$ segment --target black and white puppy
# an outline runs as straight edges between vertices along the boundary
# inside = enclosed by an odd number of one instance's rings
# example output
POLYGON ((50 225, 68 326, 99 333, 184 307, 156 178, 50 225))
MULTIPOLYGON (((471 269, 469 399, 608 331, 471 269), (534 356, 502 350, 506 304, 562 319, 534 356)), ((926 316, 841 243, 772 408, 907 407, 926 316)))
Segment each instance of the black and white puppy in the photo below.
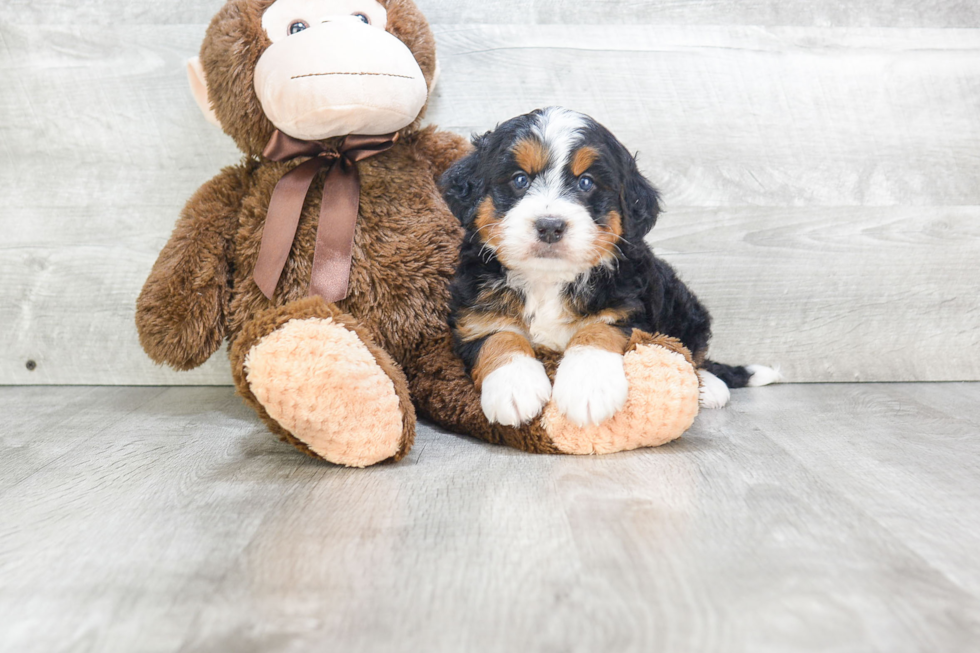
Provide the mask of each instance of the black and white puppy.
POLYGON ((452 292, 451 322, 457 351, 481 392, 483 410, 490 421, 515 426, 535 418, 552 396, 558 408, 576 424, 601 423, 625 404, 628 388, 622 356, 633 328, 676 337, 691 351, 702 379, 701 405, 721 408, 729 401, 729 388, 772 383, 779 374, 764 366, 732 367, 707 360, 711 316, 669 265, 656 258, 644 240, 660 213, 658 193, 639 171, 634 157, 608 130, 586 115, 554 106, 517 117, 472 140, 476 150, 449 169, 441 180, 445 200, 467 231, 452 292), (547 348, 564 353, 552 385, 541 362, 535 358, 534 348, 547 348))

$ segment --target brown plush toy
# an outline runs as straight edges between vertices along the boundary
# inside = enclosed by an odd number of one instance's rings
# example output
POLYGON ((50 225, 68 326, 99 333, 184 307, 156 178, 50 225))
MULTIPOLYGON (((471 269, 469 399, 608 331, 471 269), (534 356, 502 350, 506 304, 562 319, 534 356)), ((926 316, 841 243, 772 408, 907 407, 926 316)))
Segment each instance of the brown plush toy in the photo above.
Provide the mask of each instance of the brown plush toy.
MULTIPOLYGON (((447 324, 448 292, 463 232, 442 200, 435 180, 470 147, 462 137, 419 126, 436 73, 435 40, 423 16, 410 0, 229 0, 212 20, 198 60, 190 66, 193 91, 203 109, 240 146, 246 157, 205 184, 189 201, 138 298, 136 320, 143 347, 152 359, 184 371, 204 363, 227 337, 236 389, 276 434, 304 452, 337 464, 361 467, 404 456, 413 443, 417 407, 420 414, 453 431, 533 452, 601 453, 661 444, 686 431, 698 411, 698 380, 688 354, 675 340, 635 332, 625 359, 630 392, 625 408, 598 427, 575 427, 549 406, 537 421, 518 429, 489 423, 481 410, 480 397, 455 354, 447 324)), ((559 354, 541 351, 553 375, 559 354)))

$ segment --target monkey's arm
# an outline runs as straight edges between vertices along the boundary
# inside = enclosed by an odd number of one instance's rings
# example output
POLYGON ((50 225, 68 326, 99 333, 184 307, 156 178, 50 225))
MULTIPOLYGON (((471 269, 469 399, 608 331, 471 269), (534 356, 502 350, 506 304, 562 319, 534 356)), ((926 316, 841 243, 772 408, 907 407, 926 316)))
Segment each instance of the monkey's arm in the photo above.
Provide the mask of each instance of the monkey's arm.
POLYGON ((472 146, 467 139, 451 132, 439 131, 432 125, 419 132, 417 144, 418 151, 430 164, 432 171, 433 177, 437 182, 444 172, 454 163, 466 155, 472 150, 472 146))
POLYGON ((225 335, 224 313, 229 291, 229 264, 233 237, 238 224, 238 213, 251 176, 246 165, 227 168, 200 188, 185 207, 171 237, 156 261, 137 301, 136 322, 141 344, 151 359, 179 370, 191 369, 202 364, 219 348, 225 335))

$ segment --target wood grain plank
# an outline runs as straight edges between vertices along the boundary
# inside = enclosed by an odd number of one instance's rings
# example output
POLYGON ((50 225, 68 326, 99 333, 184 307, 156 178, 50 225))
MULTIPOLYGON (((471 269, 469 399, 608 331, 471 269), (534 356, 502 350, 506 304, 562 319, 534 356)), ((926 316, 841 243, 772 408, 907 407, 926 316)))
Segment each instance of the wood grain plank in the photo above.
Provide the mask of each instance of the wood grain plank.
POLYGON ((876 2, 861 0, 844 4, 830 0, 741 0, 586 0, 582 2, 570 2, 566 0, 497 0, 461 3, 450 0, 418 0, 430 21, 442 24, 603 24, 631 25, 640 24, 663 25, 736 25, 846 27, 980 27, 980 8, 969 3, 938 0, 913 1, 891 0, 876 2))
MULTIPOLYGON (((478 132, 515 113, 558 102, 595 114, 639 154, 644 170, 664 192, 668 211, 652 240, 716 314, 715 355, 724 360, 779 364, 796 381, 978 379, 976 261, 980 162, 974 153, 980 148, 980 30, 564 26, 436 26, 445 71, 429 119, 459 133, 478 132)), ((132 26, 118 32, 86 26, 3 26, 0 32, 0 180, 4 241, 0 248, 0 332, 12 334, 0 354, 0 383, 228 384, 231 376, 220 353, 201 370, 181 375, 151 365, 139 348, 131 321, 135 296, 187 197, 205 180, 240 157, 230 140, 202 121, 186 89, 182 63, 199 46, 203 25, 132 26)))
MULTIPOLYGON (((674 265, 715 315, 712 357, 735 363, 761 362, 780 366, 790 381, 891 380, 967 380, 980 377, 980 297, 976 292, 975 269, 980 253, 980 208, 915 208, 771 209, 684 209, 667 212, 649 239, 656 252, 674 265)), ((131 253, 93 246, 73 249, 69 260, 62 250, 33 249, 32 256, 54 268, 31 295, 30 310, 12 329, 18 335, 0 355, 13 383, 54 382, 152 383, 170 380, 167 373, 142 358, 132 325, 132 308, 126 300, 136 294, 142 281, 142 273, 119 274, 119 261, 131 261, 131 253), (84 316, 91 310, 90 287, 97 287, 107 306, 96 316, 100 337, 87 342, 76 334, 77 325, 65 321, 65 314, 84 316), (29 372, 22 361, 37 360, 38 368, 29 372), (103 346, 114 331, 112 348, 103 346)), ((207 372, 216 384, 226 382, 229 368, 221 352, 189 378, 173 374, 175 382, 198 383, 207 372)), ((0 263, 4 278, 26 285, 33 282, 32 272, 0 263)), ((148 268, 156 254, 148 247, 139 262, 148 268)))
MULTIPOLYGON (((4 417, 4 424, 0 434, 0 445, 4 453, 0 460, 0 496, 6 489, 16 485, 35 472, 80 444, 76 441, 36 439, 37 424, 61 425, 70 420, 77 424, 84 423, 75 421, 83 410, 92 409, 101 415, 105 407, 104 400, 109 394, 92 388, 55 389, 48 387, 19 388, 17 392, 0 392, 0 412, 4 417)), ((118 395, 132 399, 132 393, 120 388, 118 395)))
POLYGON ((5 231, 18 234, 0 246, 0 276, 19 280, 0 291, 0 332, 18 334, 0 354, 0 383, 231 384, 227 362, 221 352, 193 373, 179 374, 151 364, 139 346, 133 321, 135 299, 184 202, 203 182, 240 157, 232 141, 202 121, 187 92, 182 63, 199 45, 204 26, 133 27, 126 38, 107 43, 104 30, 0 28, 0 46, 13 56, 0 67, 0 79, 15 91, 0 96, 0 115, 11 117, 0 126, 0 178, 5 204, 0 216, 5 231), (37 363, 33 372, 25 367, 28 360, 37 363))
POLYGON ((438 33, 445 74, 442 92, 429 115, 432 121, 460 133, 480 132, 504 119, 540 107, 558 103, 594 116, 639 155, 643 169, 663 189, 668 206, 795 206, 980 205, 980 189, 975 182, 980 164, 973 154, 980 145, 980 124, 973 109, 980 101, 980 30, 854 30, 736 27, 574 26, 483 26, 442 28, 438 33))
POLYGON ((903 394, 921 407, 927 407, 930 412, 939 411, 944 415, 955 420, 961 421, 980 429, 980 416, 975 409, 976 405, 975 399, 970 392, 971 385, 965 384, 919 384, 912 386, 899 386, 903 394))
MULTIPOLYGON (((640 24, 663 25, 721 25, 738 24, 834 27, 980 27, 980 7, 969 1, 931 0, 854 0, 845 4, 834 0, 578 0, 490 0, 483 2, 461 2, 457 0, 415 0, 430 22, 444 24, 640 24)), ((136 3, 119 0, 91 0, 81 3, 64 0, 6 0, 0 7, 0 20, 30 24, 88 24, 109 26, 136 24, 206 24, 222 4, 221 0, 174 0, 164 3, 136 3)))
POLYGON ((711 310, 714 321, 710 355, 717 360, 743 364, 756 362, 779 366, 789 381, 859 381, 972 380, 980 377, 980 279, 976 261, 980 259, 980 207, 843 207, 839 208, 774 209, 750 208, 720 209, 686 208, 668 212, 648 238, 656 253, 675 265, 682 277, 711 310))
MULTIPOLYGON (((749 401, 738 401, 733 430, 764 420, 770 425, 764 435, 804 464, 809 472, 824 479, 832 479, 834 489, 884 528, 899 535, 911 550, 973 595, 980 595, 980 570, 971 563, 980 544, 980 533, 964 533, 959 526, 967 522, 980 523, 980 487, 975 482, 980 466, 977 452, 980 418, 977 384, 875 384, 867 385, 811 385, 803 392, 751 393, 749 401)), ((705 412, 704 426, 718 422, 718 415, 705 412)))
POLYGON ((82 418, 100 415, 107 427, 84 425, 39 423, 36 438, 53 442, 66 440, 79 445, 4 493, 5 519, 0 534, 0 564, 5 580, 0 595, 6 617, 0 631, 0 648, 19 650, 176 650, 181 635, 166 626, 166 619, 189 621, 200 585, 208 583, 249 539, 250 529, 260 523, 264 507, 291 485, 287 478, 277 489, 274 481, 266 487, 267 497, 249 496, 249 505, 233 511, 227 500, 249 475, 278 474, 274 458, 284 453, 253 418, 229 388, 170 390, 162 390, 151 402, 116 403, 81 411, 82 418), (59 634, 38 625, 52 622, 48 609, 67 600, 80 606, 72 614, 58 613, 59 634), (262 433, 251 450, 242 450, 242 435, 262 433), (137 613, 158 615, 137 628, 129 616, 137 613), (19 607, 10 604, 10 596, 24 597, 19 607), (85 579, 90 573, 101 578, 96 584, 85 579), (261 461, 260 470, 250 465, 247 460, 261 461), (163 572, 155 580, 149 568, 163 572))
MULTIPOLYGON (((177 388, 121 399, 120 389, 0 388, 0 420, 18 405, 86 404, 78 423, 41 409, 33 433, 37 444, 76 443, 70 456, 40 461, 24 481, 0 493, 0 648, 22 652, 68 650, 212 652, 333 649, 349 651, 663 651, 768 652, 884 650, 896 653, 967 650, 980 636, 980 564, 972 553, 980 543, 977 473, 980 447, 976 424, 948 415, 965 411, 979 419, 980 383, 936 386, 892 384, 793 385, 735 391, 730 409, 703 412, 685 438, 664 448, 597 457, 532 456, 421 427, 412 455, 398 464, 353 471, 317 463, 275 441, 227 388, 177 388), (908 398, 935 388, 950 390, 914 402, 908 398)), ((0 461, 6 458, 10 442, 0 438, 0 461)))

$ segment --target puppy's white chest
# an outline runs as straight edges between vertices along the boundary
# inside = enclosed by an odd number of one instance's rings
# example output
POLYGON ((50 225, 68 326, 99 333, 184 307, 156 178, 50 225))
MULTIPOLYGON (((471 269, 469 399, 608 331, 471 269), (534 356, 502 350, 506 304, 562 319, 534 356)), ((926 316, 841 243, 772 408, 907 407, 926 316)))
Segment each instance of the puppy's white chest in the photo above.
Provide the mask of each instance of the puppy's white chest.
POLYGON ((557 351, 563 351, 576 331, 574 318, 567 309, 562 297, 563 284, 549 284, 547 285, 525 287, 525 296, 524 318, 532 344, 547 347, 557 351))

